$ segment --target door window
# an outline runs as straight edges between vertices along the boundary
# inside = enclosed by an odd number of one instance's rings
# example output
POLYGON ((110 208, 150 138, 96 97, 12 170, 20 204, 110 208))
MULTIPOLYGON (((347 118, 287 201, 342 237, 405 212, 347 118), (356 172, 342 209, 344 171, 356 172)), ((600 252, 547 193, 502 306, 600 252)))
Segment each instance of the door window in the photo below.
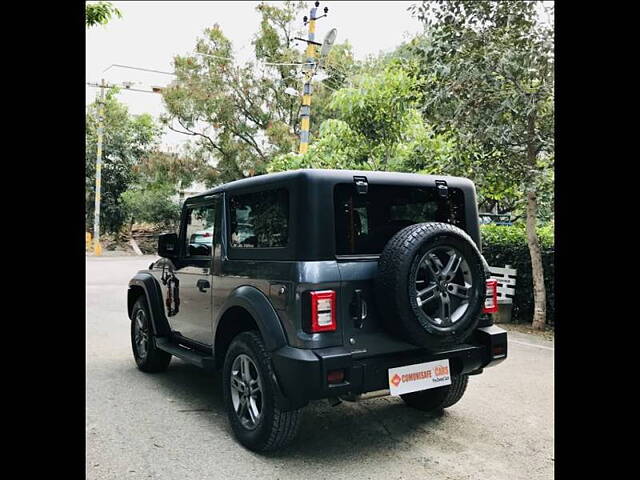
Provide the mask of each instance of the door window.
POLYGON ((201 206, 190 208, 187 212, 185 235, 185 257, 205 256, 208 257, 212 256, 215 219, 215 209, 214 205, 201 206))

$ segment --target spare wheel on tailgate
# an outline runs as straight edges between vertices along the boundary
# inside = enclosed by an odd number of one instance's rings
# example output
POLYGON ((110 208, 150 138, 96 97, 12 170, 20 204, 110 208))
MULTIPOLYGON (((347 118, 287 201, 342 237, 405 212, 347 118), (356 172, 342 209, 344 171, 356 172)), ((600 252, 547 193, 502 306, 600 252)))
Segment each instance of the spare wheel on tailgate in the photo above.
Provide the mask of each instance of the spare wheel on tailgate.
POLYGON ((433 349, 464 342, 476 328, 484 301, 486 285, 485 272, 481 255, 476 245, 469 235, 456 226, 445 223, 434 222, 414 224, 399 231, 387 243, 380 257, 376 281, 376 299, 386 327, 394 334, 413 344, 433 349))

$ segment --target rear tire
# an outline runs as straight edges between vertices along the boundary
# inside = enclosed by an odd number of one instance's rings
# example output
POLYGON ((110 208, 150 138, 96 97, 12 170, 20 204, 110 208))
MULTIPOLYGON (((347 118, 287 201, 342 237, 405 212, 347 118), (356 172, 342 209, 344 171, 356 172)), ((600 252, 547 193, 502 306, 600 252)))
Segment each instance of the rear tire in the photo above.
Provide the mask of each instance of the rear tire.
POLYGON ((420 410, 430 412, 441 412, 444 408, 448 408, 458 402, 462 397, 466 390, 468 382, 468 375, 452 376, 452 383, 447 386, 400 395, 407 405, 420 410))
POLYGON ((171 354, 157 348, 149 311, 145 296, 140 296, 133 306, 131 317, 131 341, 134 358, 139 369, 144 372, 149 373, 156 373, 166 371, 172 358, 171 354))
POLYGON ((270 354, 266 350, 259 334, 255 331, 242 332, 233 340, 226 354, 223 370, 223 381, 224 403, 233 432, 240 443, 248 449, 261 452, 277 450, 289 444, 297 434, 301 420, 302 409, 284 411, 277 406, 275 375, 272 368, 270 354))

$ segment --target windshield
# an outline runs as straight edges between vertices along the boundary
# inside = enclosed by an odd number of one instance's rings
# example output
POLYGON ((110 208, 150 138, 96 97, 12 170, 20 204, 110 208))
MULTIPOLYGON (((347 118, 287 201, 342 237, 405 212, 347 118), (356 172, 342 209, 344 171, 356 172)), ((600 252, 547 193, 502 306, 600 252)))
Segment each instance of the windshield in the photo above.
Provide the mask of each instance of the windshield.
POLYGON ((449 188, 449 198, 440 197, 435 187, 416 187, 381 185, 369 185, 367 194, 358 194, 354 184, 337 184, 334 191, 336 247, 336 255, 380 254, 386 244, 396 232, 408 226, 417 223, 438 221, 453 224, 463 229, 465 224, 463 191, 456 188, 449 188))

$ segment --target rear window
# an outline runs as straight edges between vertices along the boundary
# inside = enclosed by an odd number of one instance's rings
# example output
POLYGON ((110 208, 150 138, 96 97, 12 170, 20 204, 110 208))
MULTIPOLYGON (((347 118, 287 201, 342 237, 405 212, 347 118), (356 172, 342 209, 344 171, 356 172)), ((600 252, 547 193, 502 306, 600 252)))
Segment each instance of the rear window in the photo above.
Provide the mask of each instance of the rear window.
POLYGON ((358 194, 354 184, 337 184, 334 193, 336 240, 336 255, 380 254, 386 244, 396 232, 412 224, 433 221, 449 223, 464 229, 465 222, 464 213, 464 197, 461 189, 449 188, 449 198, 440 197, 435 187, 416 187, 381 185, 368 185, 368 194, 358 194))

